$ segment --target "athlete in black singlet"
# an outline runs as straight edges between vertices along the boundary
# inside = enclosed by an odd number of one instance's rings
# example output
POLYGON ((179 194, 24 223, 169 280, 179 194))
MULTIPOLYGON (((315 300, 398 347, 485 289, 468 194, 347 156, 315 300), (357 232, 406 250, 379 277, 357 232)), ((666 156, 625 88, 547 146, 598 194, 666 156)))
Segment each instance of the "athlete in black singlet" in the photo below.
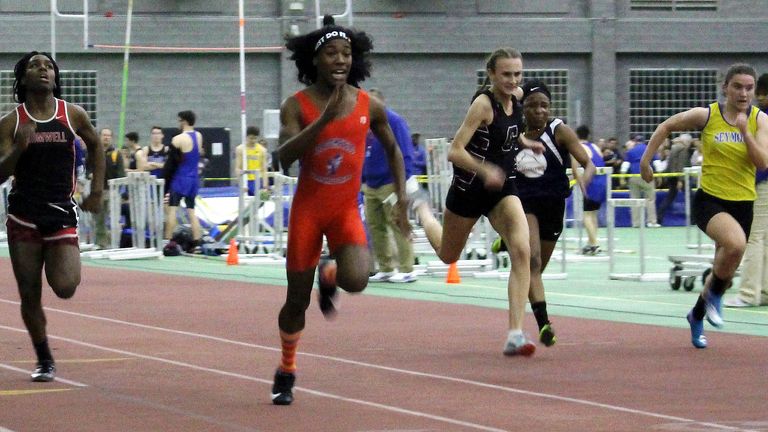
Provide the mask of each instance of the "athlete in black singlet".
POLYGON ((553 346, 557 340, 548 316, 542 274, 548 263, 563 229, 563 220, 565 209, 565 200, 571 192, 566 170, 572 166, 571 156, 584 168, 584 174, 578 177, 583 193, 595 174, 595 167, 573 130, 560 119, 549 117, 551 98, 549 90, 543 82, 532 80, 522 85, 523 93, 522 103, 526 126, 524 136, 544 143, 545 151, 538 155, 528 149, 522 149, 516 156, 518 195, 522 203, 528 224, 531 250, 531 278, 528 296, 539 330, 539 340, 546 346, 553 346))
POLYGON ((522 124, 521 108, 517 101, 523 93, 518 86, 522 79, 522 57, 515 49, 503 48, 492 53, 485 68, 492 84, 490 89, 476 95, 461 126, 452 142, 448 157, 454 166, 455 177, 447 195, 443 226, 435 218, 426 200, 415 198, 414 205, 429 241, 443 262, 452 264, 460 257, 470 232, 481 215, 486 215, 494 228, 509 246, 511 263, 508 285, 509 309, 509 330, 503 354, 531 356, 536 346, 523 334, 522 329, 530 277, 529 261, 530 255, 528 228, 522 206, 518 198, 514 180, 516 174, 513 158, 520 145, 531 148, 539 154, 544 150, 540 142, 523 139, 520 135, 522 124))
POLYGON ((93 175, 91 193, 81 204, 82 209, 91 212, 98 211, 101 204, 104 179, 104 160, 101 144, 87 114, 82 108, 59 99, 61 92, 58 66, 48 54, 34 51, 27 54, 15 65, 14 95, 19 106, 0 120, 0 180, 12 175, 14 179, 9 199, 7 227, 10 256, 21 299, 21 313, 37 354, 37 366, 31 377, 33 381, 53 381, 55 374, 55 366, 46 337, 46 320, 41 303, 42 273, 44 268, 46 279, 56 295, 64 299, 72 297, 80 280, 80 258, 77 234, 77 217, 73 195, 76 183, 75 150, 75 135, 81 137, 86 144, 93 175))

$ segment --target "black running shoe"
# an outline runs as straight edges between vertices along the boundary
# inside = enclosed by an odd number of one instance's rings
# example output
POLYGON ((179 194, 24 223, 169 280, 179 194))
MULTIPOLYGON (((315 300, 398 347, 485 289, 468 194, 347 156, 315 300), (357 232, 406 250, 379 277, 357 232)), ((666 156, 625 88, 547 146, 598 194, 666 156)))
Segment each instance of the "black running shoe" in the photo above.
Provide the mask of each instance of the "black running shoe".
POLYGON ((320 309, 326 319, 331 319, 335 317, 337 311, 334 302, 338 289, 336 283, 336 264, 334 260, 330 258, 321 258, 318 268, 318 299, 320 309))
POLYGON ((293 401, 293 395, 292 391, 295 381, 295 374, 284 372, 277 368, 274 378, 274 383, 272 388, 271 397, 273 404, 278 405, 290 405, 293 401))
POLYGON ((540 342, 546 346, 546 347, 550 347, 554 345, 557 341, 557 337, 551 325, 551 323, 547 323, 540 331, 539 336, 540 342))
POLYGON ((31 375, 31 380, 34 382, 50 382, 54 380, 56 371, 55 364, 53 361, 43 361, 38 363, 34 371, 31 375))

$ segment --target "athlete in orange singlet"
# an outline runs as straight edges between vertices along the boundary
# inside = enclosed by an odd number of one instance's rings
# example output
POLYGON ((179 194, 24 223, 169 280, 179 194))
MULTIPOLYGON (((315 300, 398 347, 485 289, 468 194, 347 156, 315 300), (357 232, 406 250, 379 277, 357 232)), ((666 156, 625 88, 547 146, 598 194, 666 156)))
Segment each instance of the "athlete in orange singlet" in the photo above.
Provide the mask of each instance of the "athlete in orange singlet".
POLYGON ((291 208, 286 264, 288 287, 286 301, 279 314, 279 326, 282 350, 281 363, 275 374, 271 397, 274 404, 285 405, 292 403, 296 366, 295 360, 297 343, 305 324, 305 311, 309 306, 315 270, 317 266, 321 309, 326 318, 335 315, 333 299, 336 294, 336 284, 349 293, 361 292, 367 286, 370 257, 358 206, 366 133, 370 128, 383 144, 394 176, 398 200, 395 210, 399 228, 407 235, 411 235, 408 221, 403 159, 387 120, 383 104, 357 87, 369 74, 370 64, 366 57, 373 45, 365 33, 334 25, 332 17, 326 17, 323 28, 289 40, 287 45, 297 66, 299 81, 309 86, 287 99, 281 108, 281 123, 279 155, 282 166, 287 167, 299 159, 301 166, 298 186, 291 208), (323 234, 327 239, 330 252, 337 264, 325 260, 319 265, 323 234))

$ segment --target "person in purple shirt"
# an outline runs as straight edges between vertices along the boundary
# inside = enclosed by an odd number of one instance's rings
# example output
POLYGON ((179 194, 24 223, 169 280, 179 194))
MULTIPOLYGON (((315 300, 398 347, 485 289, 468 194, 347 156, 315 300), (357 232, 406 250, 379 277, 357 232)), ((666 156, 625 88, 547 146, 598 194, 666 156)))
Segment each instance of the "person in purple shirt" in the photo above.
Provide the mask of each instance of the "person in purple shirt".
POLYGON ((170 148, 170 154, 164 167, 166 179, 168 203, 166 213, 165 238, 170 240, 177 225, 176 212, 183 198, 185 203, 195 246, 200 244, 202 236, 202 231, 199 220, 195 213, 195 200, 198 193, 199 183, 198 163, 204 153, 202 134, 194 129, 196 118, 195 112, 187 111, 178 112, 178 117, 181 133, 173 137, 170 148))

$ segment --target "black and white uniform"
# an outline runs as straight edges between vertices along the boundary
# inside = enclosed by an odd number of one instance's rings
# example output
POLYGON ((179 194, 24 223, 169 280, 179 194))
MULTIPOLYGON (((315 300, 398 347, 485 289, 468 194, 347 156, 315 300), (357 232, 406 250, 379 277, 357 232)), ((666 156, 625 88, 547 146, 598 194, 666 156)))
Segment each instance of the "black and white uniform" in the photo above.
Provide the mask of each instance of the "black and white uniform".
POLYGON ((488 214, 504 197, 517 194, 515 183, 516 172, 514 155, 519 147, 518 137, 522 129, 523 118, 521 104, 512 96, 513 113, 507 116, 502 106, 494 97, 490 90, 485 90, 474 97, 484 95, 490 99, 493 111, 493 121, 488 125, 477 129, 466 148, 469 153, 483 162, 488 161, 502 168, 507 173, 507 178, 501 190, 491 191, 485 189, 482 179, 473 171, 468 171, 454 165, 454 177, 446 198, 446 207, 457 215, 470 218, 488 214))
POLYGON ((22 124, 32 121, 36 123, 36 131, 32 136, 27 148, 20 156, 14 171, 14 178, 11 191, 8 197, 8 218, 25 226, 35 228, 45 235, 67 228, 77 226, 76 204, 73 199, 76 182, 75 151, 75 133, 70 124, 66 101, 56 98, 56 109, 51 118, 42 120, 33 118, 27 111, 25 104, 16 106, 17 121, 14 136, 22 124))
POLYGON ((545 149, 542 154, 537 154, 531 150, 526 148, 517 153, 515 158, 518 175, 517 180, 518 196, 521 200, 525 213, 535 215, 539 223, 539 236, 541 240, 556 241, 563 230, 563 218, 565 207, 565 200, 570 194, 569 179, 566 174, 566 169, 570 167, 570 155, 566 148, 556 143, 555 132, 556 128, 563 124, 562 120, 556 118, 548 121, 544 131, 537 140, 544 144, 545 149))

